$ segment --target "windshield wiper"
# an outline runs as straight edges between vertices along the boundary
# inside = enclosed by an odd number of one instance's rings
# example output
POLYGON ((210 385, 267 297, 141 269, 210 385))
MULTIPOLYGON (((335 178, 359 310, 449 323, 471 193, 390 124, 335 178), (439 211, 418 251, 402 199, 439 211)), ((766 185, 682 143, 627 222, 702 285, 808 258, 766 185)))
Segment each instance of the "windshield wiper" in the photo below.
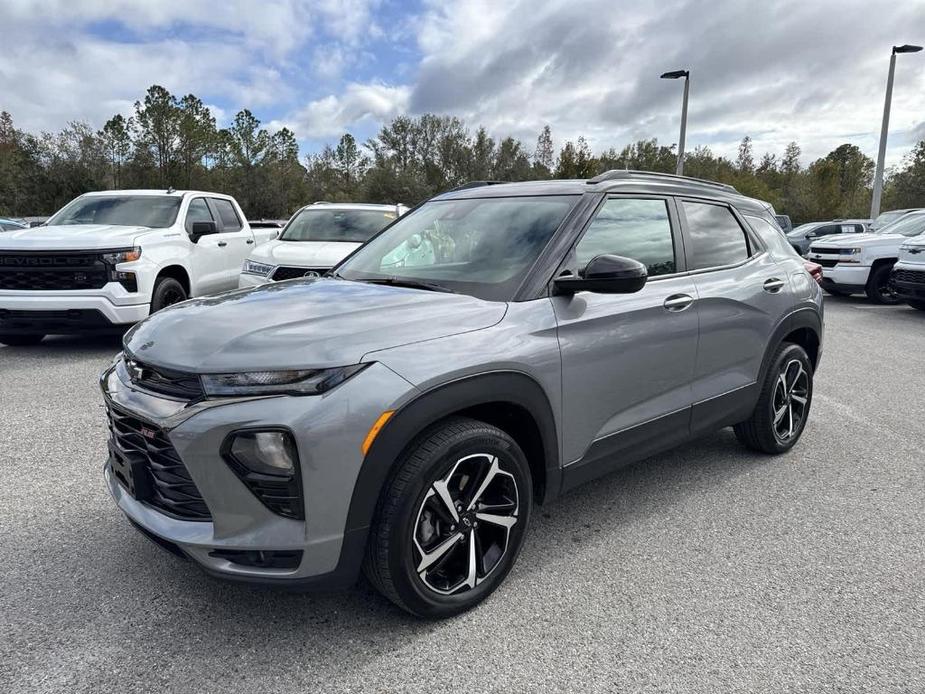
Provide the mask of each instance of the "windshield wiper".
POLYGON ((446 293, 456 293, 450 289, 442 285, 408 278, 404 278, 392 276, 383 278, 359 278, 354 281, 391 286, 413 288, 446 293))

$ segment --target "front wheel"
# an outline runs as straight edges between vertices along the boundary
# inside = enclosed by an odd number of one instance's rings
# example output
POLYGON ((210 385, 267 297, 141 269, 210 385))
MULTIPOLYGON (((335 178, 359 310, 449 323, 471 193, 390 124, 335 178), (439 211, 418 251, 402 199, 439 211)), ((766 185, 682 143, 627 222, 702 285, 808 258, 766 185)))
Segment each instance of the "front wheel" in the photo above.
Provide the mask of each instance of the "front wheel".
POLYGON ((187 299, 187 293, 183 286, 177 279, 170 277, 161 277, 156 281, 151 300, 150 313, 154 313, 173 304, 178 303, 187 299))
POLYGON ((398 606, 421 617, 447 617, 474 607, 498 587, 514 564, 524 540, 532 504, 532 484, 528 464, 522 450, 510 436, 496 427, 473 419, 453 418, 424 431, 411 445, 389 480, 376 510, 363 570, 376 588, 398 606))
POLYGON ((35 345, 41 342, 46 335, 41 334, 0 334, 0 344, 4 344, 8 346, 30 346, 35 345))
POLYGON ((866 289, 866 293, 869 299, 876 303, 886 305, 895 305, 900 303, 900 299, 896 295, 891 283, 892 266, 888 264, 883 264, 873 270, 869 279, 866 289))
POLYGON ((799 439, 805 427, 811 406, 813 387, 813 377, 812 364, 805 350, 799 345, 785 342, 780 345, 772 360, 766 376, 755 408, 750 418, 734 427, 735 434, 741 443, 753 450, 770 454, 778 454, 789 450, 799 439))

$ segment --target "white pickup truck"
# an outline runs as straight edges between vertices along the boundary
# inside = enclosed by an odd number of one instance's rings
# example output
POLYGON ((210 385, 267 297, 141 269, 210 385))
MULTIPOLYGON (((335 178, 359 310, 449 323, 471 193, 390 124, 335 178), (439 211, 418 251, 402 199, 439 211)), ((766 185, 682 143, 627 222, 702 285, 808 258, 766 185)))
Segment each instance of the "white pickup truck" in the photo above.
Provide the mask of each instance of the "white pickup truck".
POLYGON ((11 345, 35 344, 48 334, 86 333, 121 329, 164 307, 190 297, 201 296, 236 288, 241 265, 255 246, 276 237, 278 229, 251 229, 235 199, 218 193, 170 190, 107 191, 84 194, 65 206, 43 226, 0 234, 0 343, 11 345))

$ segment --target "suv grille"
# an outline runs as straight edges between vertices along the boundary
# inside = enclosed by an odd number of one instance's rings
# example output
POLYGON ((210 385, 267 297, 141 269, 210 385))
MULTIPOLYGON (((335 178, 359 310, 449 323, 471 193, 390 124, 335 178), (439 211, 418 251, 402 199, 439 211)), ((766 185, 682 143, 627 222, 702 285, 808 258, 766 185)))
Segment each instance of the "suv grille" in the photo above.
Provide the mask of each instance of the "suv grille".
POLYGON ((192 521, 211 521, 211 515, 188 471, 164 431, 108 403, 107 408, 110 433, 109 447, 113 458, 112 471, 121 484, 137 499, 146 503, 175 518, 192 521))
POLYGON ((190 401, 198 400, 205 396, 199 375, 152 366, 126 357, 125 365, 132 382, 142 388, 156 393, 190 401))
POLYGON ((97 252, 89 253, 32 253, 3 251, 0 255, 0 289, 40 291, 94 289, 102 288, 109 280, 108 267, 97 252))
POLYGON ((280 266, 274 272, 270 279, 276 281, 280 281, 298 278, 305 277, 307 273, 317 273, 317 277, 323 275, 328 272, 329 268, 308 268, 302 267, 280 266))
POLYGON ((895 281, 914 283, 920 283, 925 284, 925 271, 905 270, 899 269, 901 270, 894 270, 891 278, 895 281))

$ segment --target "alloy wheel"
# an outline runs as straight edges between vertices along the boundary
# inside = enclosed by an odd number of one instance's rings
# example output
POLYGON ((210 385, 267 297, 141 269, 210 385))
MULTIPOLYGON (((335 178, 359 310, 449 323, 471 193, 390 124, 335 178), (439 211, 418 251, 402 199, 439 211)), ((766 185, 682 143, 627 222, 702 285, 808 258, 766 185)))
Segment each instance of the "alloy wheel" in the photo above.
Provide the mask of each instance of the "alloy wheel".
POLYGON ((185 299, 184 293, 181 290, 170 287, 164 293, 162 299, 162 307, 166 307, 180 302, 185 299))
POLYGON ((489 577, 508 551, 510 531, 518 522, 519 500, 517 484, 513 475, 503 470, 497 456, 486 453, 477 453, 460 458, 445 477, 435 480, 426 492, 411 533, 416 553, 414 571, 427 588, 442 595, 450 595, 473 589, 489 577))
POLYGON ((807 411, 809 388, 809 376, 802 362, 796 359, 791 359, 785 364, 780 373, 777 380, 772 400, 774 433, 779 441, 786 442, 799 432, 807 411))

